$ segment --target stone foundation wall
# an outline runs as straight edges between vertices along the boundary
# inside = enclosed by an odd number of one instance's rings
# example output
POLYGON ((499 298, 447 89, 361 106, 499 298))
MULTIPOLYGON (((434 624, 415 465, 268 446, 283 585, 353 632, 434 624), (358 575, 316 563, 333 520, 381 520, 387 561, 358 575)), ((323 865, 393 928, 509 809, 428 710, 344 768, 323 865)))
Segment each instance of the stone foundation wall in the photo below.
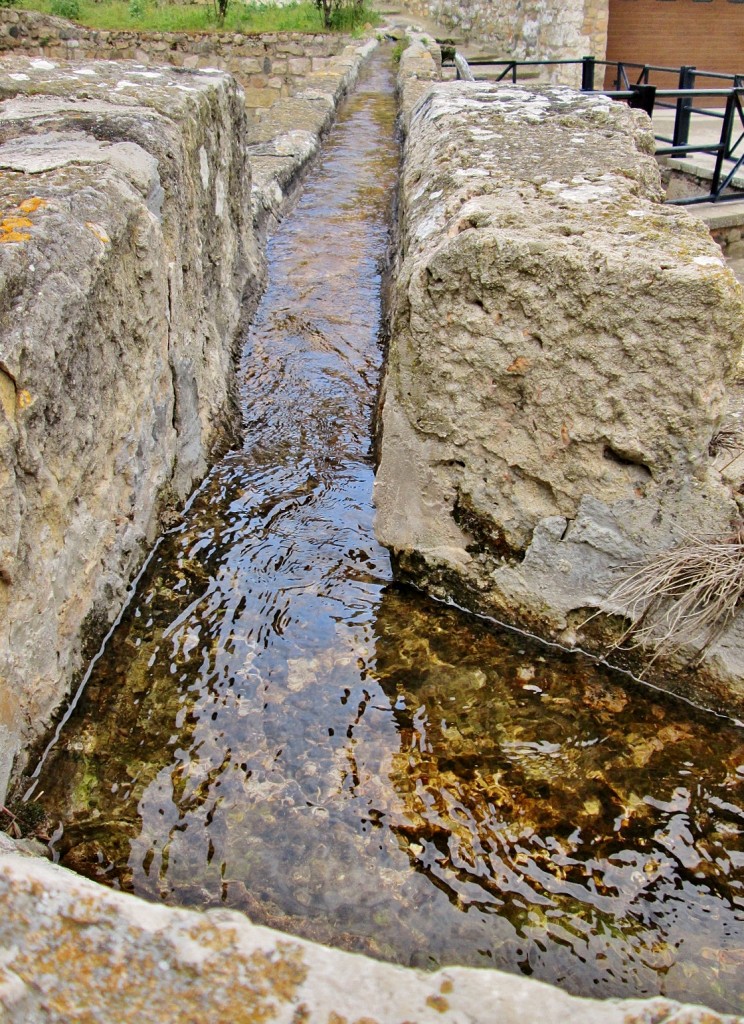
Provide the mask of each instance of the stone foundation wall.
MULTIPOLYGON (((404 155, 399 264, 393 288, 390 350, 383 399, 381 454, 376 490, 379 539, 392 550, 400 572, 419 586, 553 640, 605 653, 624 628, 629 609, 611 596, 622 566, 678 544, 690 533, 728 537, 741 521, 742 459, 716 456, 709 447, 733 401, 727 389, 739 360, 744 327, 741 290, 704 225, 679 208, 664 207, 648 118, 612 101, 559 87, 536 89, 461 82, 433 85, 413 107, 404 155)), ((738 615, 704 654, 701 668, 687 667, 700 654, 699 643, 653 665, 652 680, 718 710, 739 714, 744 710, 744 623, 738 615)), ((629 668, 644 668, 650 655, 637 650, 626 656, 629 668)))
POLYGON ((35 12, 0 9, 0 50, 42 56, 55 60, 130 60, 145 64, 167 64, 186 69, 215 69, 231 73, 244 88, 246 107, 250 110, 264 109, 304 88, 307 77, 330 69, 331 59, 341 53, 350 42, 348 37, 329 34, 282 33, 259 35, 228 33, 189 34, 176 32, 147 34, 134 31, 115 31, 95 30, 35 12))
MULTIPOLYGON (((405 6, 413 12, 436 20, 472 44, 490 51, 495 58, 514 59, 542 59, 547 60, 576 59, 589 54, 603 60, 606 51, 608 22, 608 0, 570 0, 564 4, 556 0, 531 0, 527 3, 514 0, 496 3, 491 0, 405 0, 405 6)), ((580 78, 574 70, 556 68, 550 74, 551 80, 578 84, 580 78)))

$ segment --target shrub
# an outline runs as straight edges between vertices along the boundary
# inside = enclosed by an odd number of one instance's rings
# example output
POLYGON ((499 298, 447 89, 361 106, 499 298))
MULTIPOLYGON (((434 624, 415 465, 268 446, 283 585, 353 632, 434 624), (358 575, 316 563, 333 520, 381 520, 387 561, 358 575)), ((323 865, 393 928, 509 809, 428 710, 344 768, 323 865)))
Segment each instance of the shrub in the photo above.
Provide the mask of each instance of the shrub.
POLYGON ((52 14, 65 18, 69 20, 74 20, 80 17, 80 5, 79 0, 51 0, 50 8, 52 14))
POLYGON ((365 6, 365 0, 314 0, 316 6, 322 17, 325 29, 352 29, 368 15, 365 6))

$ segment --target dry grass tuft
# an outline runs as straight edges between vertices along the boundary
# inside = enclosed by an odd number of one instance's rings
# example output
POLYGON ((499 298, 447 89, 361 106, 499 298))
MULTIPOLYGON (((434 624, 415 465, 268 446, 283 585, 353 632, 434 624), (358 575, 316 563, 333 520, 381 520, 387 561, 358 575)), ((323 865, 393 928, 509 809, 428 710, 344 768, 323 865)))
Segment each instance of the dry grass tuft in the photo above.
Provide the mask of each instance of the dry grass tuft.
POLYGON ((744 450, 744 430, 739 426, 730 426, 728 427, 722 427, 711 440, 708 447, 709 456, 714 458, 725 452, 739 452, 744 450))
POLYGON ((631 572, 612 591, 608 598, 628 609, 631 625, 616 646, 622 646, 629 637, 634 641, 630 646, 649 645, 654 651, 650 664, 662 654, 669 655, 688 645, 700 647, 700 655, 716 640, 733 617, 744 594, 744 522, 728 538, 689 537, 681 544, 643 561, 625 566, 631 572))

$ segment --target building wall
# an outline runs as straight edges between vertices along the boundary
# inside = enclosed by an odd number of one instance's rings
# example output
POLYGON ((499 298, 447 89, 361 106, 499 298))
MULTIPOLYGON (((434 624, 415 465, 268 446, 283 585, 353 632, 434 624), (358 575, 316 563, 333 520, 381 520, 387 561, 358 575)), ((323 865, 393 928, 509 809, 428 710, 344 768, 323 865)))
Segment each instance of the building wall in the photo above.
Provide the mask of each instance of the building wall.
MULTIPOLYGON (((744 3, 739 0, 609 0, 609 18, 607 48, 607 59, 670 66, 693 65, 701 69, 744 74, 744 3)), ((700 81, 701 87, 712 87, 715 83, 700 81)))

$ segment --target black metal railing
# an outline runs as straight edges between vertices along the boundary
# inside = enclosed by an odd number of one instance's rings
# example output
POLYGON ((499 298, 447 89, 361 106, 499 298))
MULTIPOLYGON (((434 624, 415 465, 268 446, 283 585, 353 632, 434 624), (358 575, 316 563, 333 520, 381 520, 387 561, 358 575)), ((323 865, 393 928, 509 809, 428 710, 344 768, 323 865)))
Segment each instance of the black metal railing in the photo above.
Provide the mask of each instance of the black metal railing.
MULTIPOLYGON (((696 152, 714 157, 710 192, 706 195, 667 200, 669 204, 688 205, 705 202, 724 202, 742 199, 741 193, 726 193, 744 162, 744 75, 702 71, 693 66, 671 67, 630 62, 598 60, 589 55, 581 59, 545 60, 476 60, 468 62, 471 68, 486 67, 501 70, 490 79, 497 82, 510 78, 516 85, 520 69, 572 65, 581 69, 581 89, 628 102, 631 107, 643 109, 651 116, 655 109, 663 108, 675 110, 672 137, 656 134, 657 156, 684 157, 696 152), (721 129, 716 143, 690 143, 690 135, 693 115, 721 120, 721 129), (614 69, 614 89, 595 88, 597 68, 614 69), (677 88, 668 88, 652 83, 651 78, 659 74, 676 76, 677 88), (721 88, 701 88, 696 84, 702 79, 731 83, 721 88), (700 100, 724 105, 719 109, 695 105, 700 100)), ((454 66, 451 60, 443 59, 443 66, 454 66)))

